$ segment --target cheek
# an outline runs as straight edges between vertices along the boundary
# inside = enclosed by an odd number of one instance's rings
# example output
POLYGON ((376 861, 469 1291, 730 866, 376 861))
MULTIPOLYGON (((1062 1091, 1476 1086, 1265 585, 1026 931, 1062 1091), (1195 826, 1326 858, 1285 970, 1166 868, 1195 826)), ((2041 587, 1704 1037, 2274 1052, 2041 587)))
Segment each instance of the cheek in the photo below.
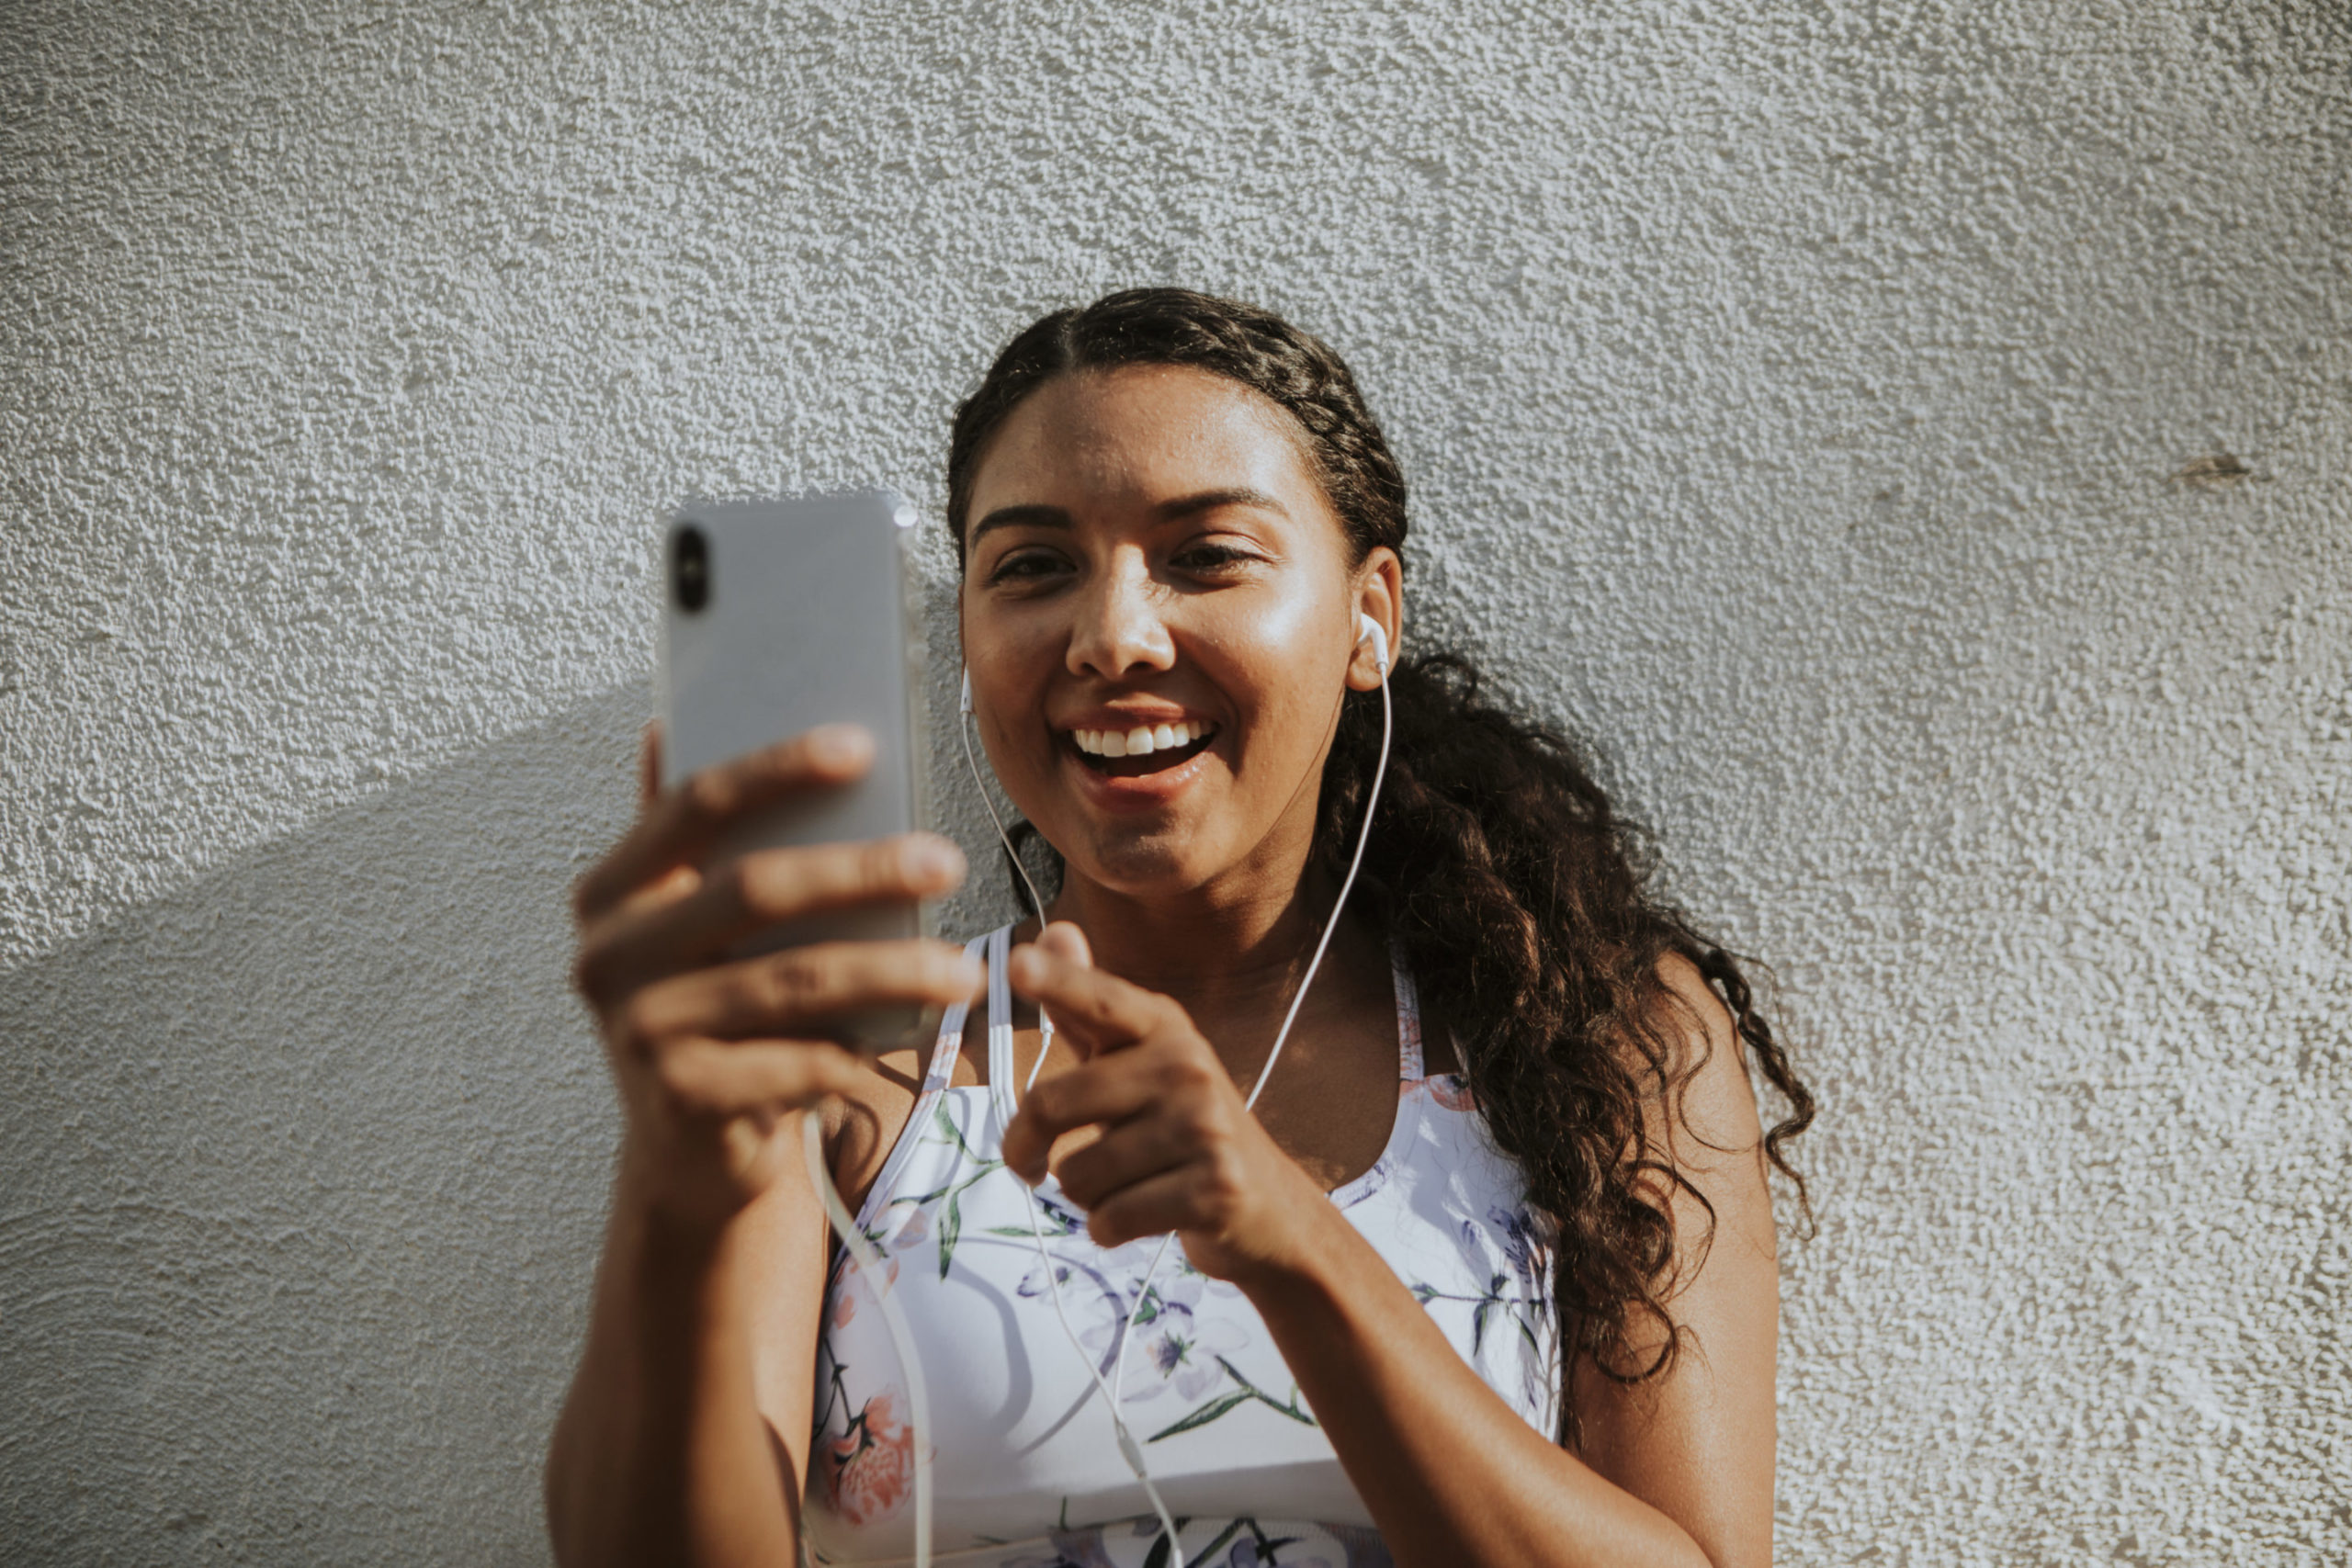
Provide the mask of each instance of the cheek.
POLYGON ((1304 603, 1294 596, 1258 607, 1255 614, 1222 615, 1203 624, 1194 647, 1204 669, 1239 711, 1249 751, 1283 754, 1318 748, 1344 682, 1345 659, 1333 629, 1338 612, 1329 603, 1304 603))
POLYGON ((1001 713, 1008 701, 1017 706, 1035 698, 1041 676, 1057 666, 1067 631, 1046 615, 1009 613, 1003 605, 968 600, 963 604, 959 621, 959 643, 965 664, 973 681, 976 701, 984 704, 994 694, 1001 713))

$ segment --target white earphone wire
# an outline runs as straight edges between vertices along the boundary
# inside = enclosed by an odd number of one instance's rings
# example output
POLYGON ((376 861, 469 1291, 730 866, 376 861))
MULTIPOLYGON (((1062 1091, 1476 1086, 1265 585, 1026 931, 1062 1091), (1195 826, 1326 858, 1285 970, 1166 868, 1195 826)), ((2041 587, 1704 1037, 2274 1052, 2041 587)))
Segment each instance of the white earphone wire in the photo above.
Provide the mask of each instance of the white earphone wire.
POLYGON ((1042 930, 1046 922, 1045 906, 1037 888, 1012 843, 991 794, 981 778, 970 736, 971 726, 965 721, 973 714, 969 676, 967 671, 963 678, 958 723, 959 737, 974 783, 998 837, 1027 892, 1042 930))
MULTIPOLYGON (((857 1229, 826 1168, 818 1117, 813 1111, 803 1111, 803 1151, 809 1182, 820 1196, 832 1229, 849 1253, 859 1274, 878 1303, 885 1328, 906 1379, 913 1463, 914 1568, 929 1568, 932 1551, 933 1485, 928 1394, 910 1328, 871 1243, 857 1229)), ((808 1547, 804 1512, 802 1546, 805 1555, 808 1547)))

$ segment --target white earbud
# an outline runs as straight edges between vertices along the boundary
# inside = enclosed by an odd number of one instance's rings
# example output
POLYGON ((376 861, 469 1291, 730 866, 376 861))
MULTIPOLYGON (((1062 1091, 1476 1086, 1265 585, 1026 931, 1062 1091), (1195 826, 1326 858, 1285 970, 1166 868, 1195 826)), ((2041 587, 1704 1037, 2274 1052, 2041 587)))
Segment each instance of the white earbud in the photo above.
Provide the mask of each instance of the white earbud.
POLYGON ((974 712, 971 683, 967 665, 962 667, 959 711, 962 715, 969 716, 974 712))
POLYGON ((1359 615, 1359 642, 1367 639, 1372 641, 1375 664, 1385 682, 1389 669, 1389 654, 1385 631, 1378 621, 1366 612, 1359 615))

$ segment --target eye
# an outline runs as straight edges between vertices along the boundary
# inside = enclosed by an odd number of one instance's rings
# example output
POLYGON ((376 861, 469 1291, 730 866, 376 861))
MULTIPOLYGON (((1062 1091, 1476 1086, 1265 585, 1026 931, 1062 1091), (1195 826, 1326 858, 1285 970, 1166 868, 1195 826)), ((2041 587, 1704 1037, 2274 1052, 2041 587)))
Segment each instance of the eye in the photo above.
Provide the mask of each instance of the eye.
POLYGON ((1240 568, 1260 558, 1254 552, 1225 541, 1206 540, 1189 545, 1170 558, 1170 564, 1180 570, 1204 575, 1216 575, 1240 568))
POLYGON ((997 562, 988 577, 991 584, 1043 578, 1063 570, 1064 563, 1057 553, 1042 547, 1020 547, 1010 551, 997 562))

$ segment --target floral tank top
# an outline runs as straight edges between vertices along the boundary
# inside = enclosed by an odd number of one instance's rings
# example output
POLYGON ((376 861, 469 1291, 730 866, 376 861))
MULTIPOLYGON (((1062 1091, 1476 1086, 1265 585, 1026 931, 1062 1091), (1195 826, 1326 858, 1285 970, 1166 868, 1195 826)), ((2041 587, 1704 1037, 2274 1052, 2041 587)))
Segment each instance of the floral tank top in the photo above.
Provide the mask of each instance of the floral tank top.
MULTIPOLYGON (((902 1564, 912 1558, 912 1444, 903 1374, 871 1292, 894 1292, 921 1355, 933 1427, 934 1562, 957 1568, 1173 1568, 1145 1491, 1118 1452, 1113 1423, 1055 1308, 1045 1268, 1055 1270, 1082 1349, 1108 1381, 1125 1325, 1123 1413, 1182 1534, 1182 1562, 1227 1568, 1379 1568, 1392 1560, 1261 1320, 1239 1289, 1197 1272, 1176 1243, 1137 1298, 1159 1238, 1100 1249, 1051 1177, 1035 1193, 1048 1263, 1041 1264, 1024 1187, 1000 1158, 1015 1085, 1005 927, 969 944, 989 968, 987 1086, 951 1085, 967 1017, 960 1006, 945 1018, 925 1084, 856 1221, 886 1262, 876 1281, 842 1257, 829 1282, 817 1367, 815 1433, 804 1518, 820 1564, 902 1564)), ((1496 1149, 1458 1075, 1424 1076, 1415 987, 1400 960, 1395 969, 1401 1074, 1396 1115, 1385 1149, 1369 1171, 1329 1194, 1489 1386, 1537 1431, 1555 1432, 1561 1380, 1549 1264, 1515 1164, 1496 1149)))

